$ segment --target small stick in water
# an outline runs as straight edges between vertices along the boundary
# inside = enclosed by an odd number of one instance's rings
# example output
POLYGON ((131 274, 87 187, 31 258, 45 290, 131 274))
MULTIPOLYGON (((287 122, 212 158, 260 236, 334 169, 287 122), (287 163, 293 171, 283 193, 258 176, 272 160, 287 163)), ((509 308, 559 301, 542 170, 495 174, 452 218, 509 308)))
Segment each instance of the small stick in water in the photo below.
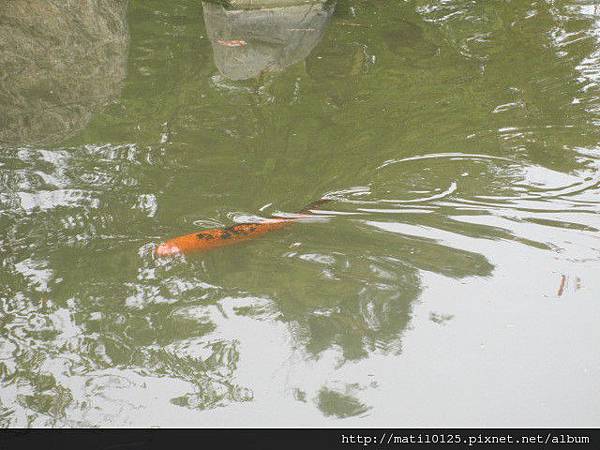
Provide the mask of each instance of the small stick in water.
POLYGON ((240 40, 236 39, 228 40, 219 39, 218 41, 217 39, 217 43, 223 46, 230 47, 243 47, 247 45, 246 41, 240 39, 240 40))
POLYGON ((558 297, 561 297, 564 292, 564 291, 566 284, 567 279, 565 275, 561 275, 561 279, 559 287, 557 294, 558 297))

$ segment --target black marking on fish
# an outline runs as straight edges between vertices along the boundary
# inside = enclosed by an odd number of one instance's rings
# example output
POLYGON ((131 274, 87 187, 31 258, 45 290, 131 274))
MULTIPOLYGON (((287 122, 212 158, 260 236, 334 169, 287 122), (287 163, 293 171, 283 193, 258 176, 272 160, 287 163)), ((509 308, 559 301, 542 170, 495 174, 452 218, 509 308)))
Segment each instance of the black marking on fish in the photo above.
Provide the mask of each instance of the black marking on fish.
POLYGON ((228 228, 229 229, 227 230, 234 234, 239 235, 247 235, 253 232, 257 229, 257 225, 255 224, 241 224, 228 228))

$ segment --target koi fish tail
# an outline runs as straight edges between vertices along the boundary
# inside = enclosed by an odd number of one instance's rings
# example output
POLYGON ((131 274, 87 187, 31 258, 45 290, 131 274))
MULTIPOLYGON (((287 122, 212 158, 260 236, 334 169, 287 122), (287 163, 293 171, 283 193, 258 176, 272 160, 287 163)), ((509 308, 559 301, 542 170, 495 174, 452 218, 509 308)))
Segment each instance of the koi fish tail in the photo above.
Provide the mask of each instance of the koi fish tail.
POLYGON ((298 211, 298 214, 306 214, 310 213, 311 210, 316 209, 322 205, 331 201, 332 201, 332 199, 326 198, 322 198, 309 204, 305 206, 302 210, 298 211))

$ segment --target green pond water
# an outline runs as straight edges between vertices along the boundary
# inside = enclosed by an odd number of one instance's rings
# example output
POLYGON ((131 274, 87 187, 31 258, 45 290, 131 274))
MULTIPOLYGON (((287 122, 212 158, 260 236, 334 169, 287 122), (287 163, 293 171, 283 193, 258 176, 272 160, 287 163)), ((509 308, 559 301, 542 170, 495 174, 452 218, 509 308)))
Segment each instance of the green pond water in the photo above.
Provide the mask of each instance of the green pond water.
POLYGON ((20 426, 600 426, 600 6, 593 0, 546 1, 420 0, 260 1, 223 6, 225 2, 4 0, 0 2, 0 426, 20 426), (294 225, 238 245, 186 257, 154 258, 153 249, 166 239, 190 232, 295 213, 324 195, 331 200, 294 225))

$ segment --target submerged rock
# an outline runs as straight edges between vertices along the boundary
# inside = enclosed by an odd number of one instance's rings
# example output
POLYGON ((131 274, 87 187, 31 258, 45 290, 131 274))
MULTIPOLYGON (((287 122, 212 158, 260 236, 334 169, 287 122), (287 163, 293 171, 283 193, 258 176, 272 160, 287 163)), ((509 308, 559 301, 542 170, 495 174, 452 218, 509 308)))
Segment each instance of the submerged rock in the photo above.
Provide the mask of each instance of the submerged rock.
POLYGON ((72 0, 12 0, 0 3, 0 144, 51 144, 61 142, 86 126, 95 111, 119 95, 122 83, 125 77, 128 40, 126 17, 127 0, 97 0, 84 2, 72 0))

